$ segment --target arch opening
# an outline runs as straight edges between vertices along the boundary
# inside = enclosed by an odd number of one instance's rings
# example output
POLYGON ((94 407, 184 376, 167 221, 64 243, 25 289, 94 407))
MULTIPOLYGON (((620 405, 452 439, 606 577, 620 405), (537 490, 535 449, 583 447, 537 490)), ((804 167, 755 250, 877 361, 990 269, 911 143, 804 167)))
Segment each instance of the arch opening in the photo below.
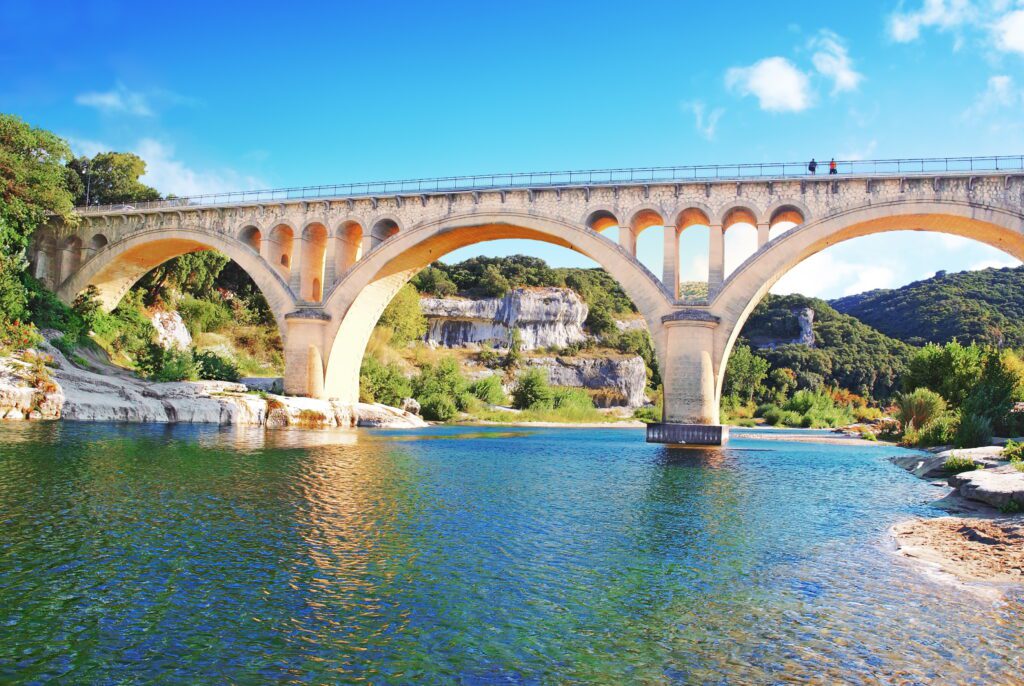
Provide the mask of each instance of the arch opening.
POLYGON ((101 233, 97 233, 90 238, 90 246, 93 251, 98 251, 107 246, 109 242, 107 237, 101 233))
POLYGON ((388 218, 384 218, 377 221, 373 226, 371 230, 371 250, 399 233, 400 228, 396 221, 388 218))
POLYGON ((288 224, 279 224, 271 229, 268 242, 267 255, 270 263, 274 265, 284 277, 288 278, 292 261, 292 255, 294 239, 294 231, 288 224))
POLYGON ((751 313, 773 286, 799 265, 828 248, 865 236, 903 231, 921 231, 958 236, 990 246, 1018 260, 1024 260, 1024 217, 1021 213, 994 208, 980 208, 953 201, 903 201, 897 213, 888 208, 864 207, 839 215, 796 226, 778 241, 740 266, 730 277, 712 304, 712 312, 724 314, 723 323, 715 332, 716 403, 720 403, 726 367, 734 344, 751 313))
POLYGON ((249 225, 243 228, 239 235, 239 239, 245 244, 252 248, 256 253, 260 253, 262 249, 262 233, 258 227, 249 225))
POLYGON ((337 243, 335 252, 336 266, 336 273, 340 276, 356 263, 362 257, 363 243, 363 227, 356 221, 346 221, 338 229, 336 239, 337 243))
POLYGON ((324 388, 326 396, 351 401, 358 397, 359 369, 373 329, 387 305, 403 286, 425 267, 458 249, 483 242, 506 239, 533 240, 569 248, 597 262, 619 283, 645 319, 660 355, 659 331, 662 316, 670 310, 669 300, 657 279, 627 258, 606 238, 580 227, 535 217, 519 216, 515 224, 510 224, 508 215, 491 217, 477 215, 417 228, 405 234, 392 245, 366 257, 354 266, 327 298, 327 307, 332 314, 333 331, 329 330, 325 340, 333 340, 333 346, 328 355, 324 388))
POLYGON ((312 223, 304 228, 302 239, 302 253, 300 265, 300 298, 308 301, 319 302, 322 297, 322 286, 325 278, 326 256, 328 231, 322 223, 312 223))

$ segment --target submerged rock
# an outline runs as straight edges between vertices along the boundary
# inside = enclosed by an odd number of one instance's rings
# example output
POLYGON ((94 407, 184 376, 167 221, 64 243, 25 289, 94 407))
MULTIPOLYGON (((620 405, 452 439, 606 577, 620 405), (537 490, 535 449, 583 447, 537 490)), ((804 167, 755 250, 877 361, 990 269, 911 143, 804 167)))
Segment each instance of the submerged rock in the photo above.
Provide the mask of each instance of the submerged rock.
POLYGON ((508 347, 512 329, 519 329, 523 350, 553 347, 562 347, 583 341, 587 338, 582 326, 588 315, 588 307, 573 290, 558 288, 520 288, 512 291, 502 298, 478 299, 444 298, 421 298, 421 306, 430 326, 424 340, 430 343, 446 347, 487 344, 497 347, 508 347))

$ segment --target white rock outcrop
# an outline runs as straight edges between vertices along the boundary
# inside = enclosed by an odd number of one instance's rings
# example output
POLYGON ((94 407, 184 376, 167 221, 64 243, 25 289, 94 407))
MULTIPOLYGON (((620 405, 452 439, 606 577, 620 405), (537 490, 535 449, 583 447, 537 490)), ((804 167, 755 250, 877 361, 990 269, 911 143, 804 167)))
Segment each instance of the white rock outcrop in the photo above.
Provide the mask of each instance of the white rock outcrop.
POLYGON ((332 400, 250 393, 244 384, 220 381, 154 383, 140 379, 112 365, 105 365, 93 371, 71 364, 60 351, 44 342, 42 350, 53 358, 52 380, 44 392, 27 383, 28 364, 13 358, 0 358, 0 419, 64 419, 84 421, 168 423, 203 423, 262 426, 269 428, 292 426, 314 428, 369 426, 407 428, 427 425, 422 419, 411 413, 381 405, 354 405, 332 400))
POLYGON ((172 349, 186 350, 192 345, 192 338, 180 314, 176 311, 167 311, 159 310, 151 313, 150 319, 157 333, 157 342, 166 349, 172 349))
POLYGON ((545 369, 551 385, 585 388, 595 390, 605 389, 613 392, 608 406, 619 405, 634 408, 644 405, 646 401, 645 389, 647 384, 646 367, 642 358, 638 356, 620 358, 610 357, 595 358, 585 357, 536 357, 524 359, 524 364, 545 369))
POLYGON ((458 347, 485 343, 502 348, 508 347, 512 329, 519 329, 523 350, 552 347, 563 347, 587 339, 582 326, 588 315, 588 307, 573 290, 558 288, 520 288, 512 291, 502 298, 474 299, 425 297, 421 299, 421 307, 428 320, 429 328, 425 338, 427 342, 446 347, 458 347))

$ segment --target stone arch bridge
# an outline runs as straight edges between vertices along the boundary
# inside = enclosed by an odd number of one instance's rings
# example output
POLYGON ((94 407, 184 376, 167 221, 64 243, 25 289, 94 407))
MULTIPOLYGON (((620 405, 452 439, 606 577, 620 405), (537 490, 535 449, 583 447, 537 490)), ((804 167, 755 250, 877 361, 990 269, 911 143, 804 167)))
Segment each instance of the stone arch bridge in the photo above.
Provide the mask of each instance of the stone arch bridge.
POLYGON ((681 168, 436 180, 264 192, 161 201, 134 206, 80 208, 81 223, 71 231, 55 226, 37 233, 31 252, 32 272, 68 303, 90 284, 97 288, 104 307, 111 309, 142 275, 167 259, 192 251, 214 249, 225 253, 249 273, 268 300, 285 341, 285 393, 357 401, 359 368, 373 325, 398 289, 426 265, 463 246, 501 238, 532 239, 566 247, 592 258, 621 284, 647 322, 664 380, 664 424, 650 427, 647 438, 662 442, 722 442, 719 404, 727 358, 747 316, 774 283, 802 260, 834 244, 860 236, 896 230, 934 231, 974 238, 1024 260, 1024 159, 1014 158, 903 161, 896 170, 871 162, 834 176, 808 176, 800 166, 756 165, 725 168, 681 168), (694 226, 707 226, 708 296, 698 301, 679 299, 679 237, 694 226), (756 227, 758 249, 726 278, 724 235, 739 223, 756 227), (663 273, 653 274, 636 259, 636 238, 650 227, 664 227, 663 273), (616 241, 603 233, 618 226, 616 241))

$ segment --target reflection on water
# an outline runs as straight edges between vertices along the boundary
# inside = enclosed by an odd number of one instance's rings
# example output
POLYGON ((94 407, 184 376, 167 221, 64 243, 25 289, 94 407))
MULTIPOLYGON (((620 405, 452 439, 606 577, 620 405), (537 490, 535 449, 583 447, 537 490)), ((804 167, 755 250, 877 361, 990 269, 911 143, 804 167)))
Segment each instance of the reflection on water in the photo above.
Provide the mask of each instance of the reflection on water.
POLYGON ((13 423, 0 427, 0 682, 133 683, 439 683, 1019 683, 1024 635, 1024 611, 1018 598, 995 606, 930 582, 885 550, 885 530, 896 519, 930 512, 935 489, 887 463, 893 449, 738 439, 727 449, 671 450, 643 443, 638 431, 595 430, 443 428, 405 432, 279 431, 187 426, 13 423))

